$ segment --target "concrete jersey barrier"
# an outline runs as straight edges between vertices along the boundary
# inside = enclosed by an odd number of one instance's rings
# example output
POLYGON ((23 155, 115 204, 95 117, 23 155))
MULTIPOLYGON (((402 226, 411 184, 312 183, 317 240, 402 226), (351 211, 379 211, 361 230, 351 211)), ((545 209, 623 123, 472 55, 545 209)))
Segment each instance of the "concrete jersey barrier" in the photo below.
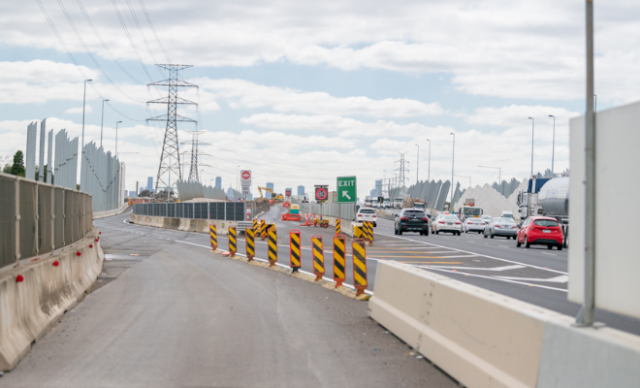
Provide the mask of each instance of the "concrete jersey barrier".
POLYGON ((470 387, 593 387, 634 386, 640 379, 640 338, 614 329, 581 329, 570 326, 575 319, 551 311, 439 275, 400 263, 380 260, 377 267, 374 295, 369 304, 370 316, 464 385, 470 387))
POLYGON ((84 239, 65 247, 46 258, 22 265, 0 274, 0 371, 10 371, 28 351, 32 343, 42 337, 51 323, 59 319, 66 311, 74 306, 84 293, 96 280, 101 273, 104 255, 99 242, 94 241, 99 234, 94 228, 84 239), (23 281, 17 282, 18 275, 22 276, 23 281), (53 262, 59 263, 56 267, 53 262), (82 253, 78 257, 77 252, 82 253))

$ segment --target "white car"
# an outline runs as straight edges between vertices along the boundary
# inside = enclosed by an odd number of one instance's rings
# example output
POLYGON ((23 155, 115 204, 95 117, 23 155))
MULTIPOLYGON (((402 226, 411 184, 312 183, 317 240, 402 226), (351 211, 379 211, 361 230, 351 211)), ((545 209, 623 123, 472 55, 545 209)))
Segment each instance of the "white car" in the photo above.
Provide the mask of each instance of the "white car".
POLYGON ((465 233, 469 233, 470 231, 479 233, 483 233, 486 225, 485 219, 470 217, 466 218, 463 225, 465 233))
POLYGON ((446 214, 442 214, 437 217, 431 224, 433 233, 438 234, 442 231, 443 232, 449 232, 455 235, 461 235, 462 229, 462 223, 459 218, 455 215, 446 214))
POLYGON ((377 228, 377 217, 374 210, 372 208, 368 208, 364 207, 359 209, 356 215, 356 221, 359 222, 367 221, 368 222, 373 222, 375 228, 376 226, 377 228))

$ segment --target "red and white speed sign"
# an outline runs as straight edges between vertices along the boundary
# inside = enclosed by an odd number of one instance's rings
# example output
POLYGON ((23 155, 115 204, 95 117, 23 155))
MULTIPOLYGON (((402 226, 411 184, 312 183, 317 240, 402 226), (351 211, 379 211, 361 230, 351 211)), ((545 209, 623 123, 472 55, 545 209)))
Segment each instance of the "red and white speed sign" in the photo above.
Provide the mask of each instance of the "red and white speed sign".
POLYGON ((322 201, 327 199, 328 197, 327 189, 323 188, 317 188, 316 191, 316 200, 318 200, 322 201))

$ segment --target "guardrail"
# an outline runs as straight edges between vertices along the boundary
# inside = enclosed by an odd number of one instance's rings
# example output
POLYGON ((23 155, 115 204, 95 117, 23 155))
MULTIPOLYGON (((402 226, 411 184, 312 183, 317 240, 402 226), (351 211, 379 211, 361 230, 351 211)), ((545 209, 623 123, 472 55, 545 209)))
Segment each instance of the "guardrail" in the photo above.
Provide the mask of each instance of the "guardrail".
POLYGON ((212 219, 234 221, 242 221, 246 220, 246 203, 242 202, 194 202, 188 203, 183 202, 179 203, 157 203, 137 204, 133 205, 133 214, 147 216, 171 218, 202 219, 212 219))
POLYGON ((300 210, 301 214, 306 213, 310 213, 318 215, 327 216, 348 220, 355 220, 355 212, 356 212, 354 204, 340 204, 336 203, 330 204, 324 204, 322 205, 318 204, 300 203, 300 210))
POLYGON ((92 229, 92 198, 85 193, 16 176, 0 173, 0 268, 14 264, 18 264, 19 260, 47 253, 80 240, 92 229))

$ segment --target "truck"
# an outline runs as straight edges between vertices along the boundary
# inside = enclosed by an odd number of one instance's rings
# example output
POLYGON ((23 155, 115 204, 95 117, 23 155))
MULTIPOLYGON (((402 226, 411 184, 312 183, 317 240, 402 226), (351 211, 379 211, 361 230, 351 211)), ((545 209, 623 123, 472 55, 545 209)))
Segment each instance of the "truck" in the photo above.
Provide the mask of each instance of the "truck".
MULTIPOLYGON (((480 218, 483 214, 483 209, 479 207, 465 205, 459 208, 458 211, 461 220, 463 221, 468 218, 480 218)), ((474 204, 474 202, 471 203, 474 204)))
POLYGON ((403 198, 394 198, 393 203, 393 208, 400 209, 402 208, 403 202, 403 198))
POLYGON ((382 206, 383 209, 390 209, 391 207, 391 203, 390 198, 384 198, 382 206))
POLYGON ((527 190, 519 192, 517 203, 519 210, 521 222, 527 217, 533 215, 549 216, 558 220, 563 231, 564 239, 563 247, 568 247, 569 225, 569 177, 563 176, 550 179, 539 179, 533 178, 529 180, 528 186, 527 190))

